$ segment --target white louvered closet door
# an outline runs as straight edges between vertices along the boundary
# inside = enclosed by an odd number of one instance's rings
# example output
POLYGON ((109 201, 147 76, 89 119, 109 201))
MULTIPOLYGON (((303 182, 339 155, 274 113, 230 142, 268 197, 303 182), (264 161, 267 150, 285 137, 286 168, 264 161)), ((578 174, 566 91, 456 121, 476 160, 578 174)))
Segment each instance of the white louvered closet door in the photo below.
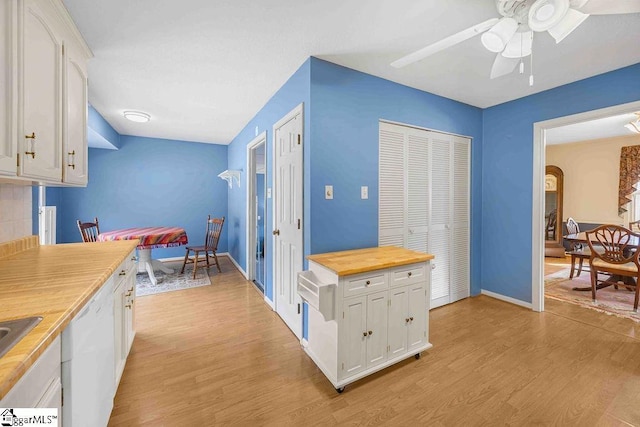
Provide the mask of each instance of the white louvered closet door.
POLYGON ((405 213, 406 198, 405 189, 405 147, 406 135, 401 127, 382 122, 379 126, 379 246, 392 246, 405 247, 406 220, 405 213))
POLYGON ((470 145, 468 139, 455 136, 453 140, 453 200, 451 244, 452 248, 451 263, 451 278, 450 282, 451 302, 469 297, 470 291, 470 145))
POLYGON ((408 229, 405 248, 427 253, 428 249, 429 191, 429 132, 419 129, 407 128, 407 135, 407 203, 406 212, 408 229))
POLYGON ((451 207, 451 136, 433 132, 431 140, 431 163, 430 167, 431 185, 431 203, 429 227, 430 234, 428 251, 436 256, 432 262, 431 301, 431 308, 440 306, 450 302, 450 281, 451 253, 450 239, 451 207))

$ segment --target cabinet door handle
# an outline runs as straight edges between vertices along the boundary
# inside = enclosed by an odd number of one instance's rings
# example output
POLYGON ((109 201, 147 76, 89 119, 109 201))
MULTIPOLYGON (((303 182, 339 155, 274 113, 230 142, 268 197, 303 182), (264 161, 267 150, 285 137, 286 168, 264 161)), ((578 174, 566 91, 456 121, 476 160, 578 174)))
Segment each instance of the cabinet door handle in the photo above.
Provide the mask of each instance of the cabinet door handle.
POLYGON ((25 151, 25 155, 31 155, 33 160, 34 159, 35 159, 36 152, 35 151, 34 145, 36 136, 34 131, 31 135, 25 135, 25 138, 31 140, 31 151, 25 151))
POLYGON ((129 304, 125 305, 125 307, 131 309, 132 305, 133 304, 129 304))
POLYGON ((370 280, 367 280, 365 284, 367 286, 371 284, 370 280))
POLYGON ((408 277, 411 277, 412 276, 412 272, 408 272, 408 277))
POLYGON ((372 331, 368 331, 368 335, 371 336, 373 332, 372 331))
POLYGON ((367 336, 367 332, 365 332, 367 331, 363 332, 363 336, 366 337, 367 336))
POLYGON ((415 318, 411 317, 408 319, 412 322, 414 319, 415 318))
POLYGON ((75 150, 71 151, 73 152, 68 152, 68 162, 67 166, 70 167, 75 170, 75 150))
POLYGON ((408 318, 406 318, 405 321, 407 323, 409 323, 410 319, 408 318))
POLYGON ((132 292, 130 291, 126 293, 125 296, 126 297, 128 297, 132 295, 132 292))
POLYGON ((280 230, 278 229, 274 230, 273 230, 272 234, 275 236, 276 235, 280 235, 280 230))
POLYGON ((120 270, 122 271, 119 273, 119 276, 123 276, 127 274, 126 273, 124 270, 120 270))

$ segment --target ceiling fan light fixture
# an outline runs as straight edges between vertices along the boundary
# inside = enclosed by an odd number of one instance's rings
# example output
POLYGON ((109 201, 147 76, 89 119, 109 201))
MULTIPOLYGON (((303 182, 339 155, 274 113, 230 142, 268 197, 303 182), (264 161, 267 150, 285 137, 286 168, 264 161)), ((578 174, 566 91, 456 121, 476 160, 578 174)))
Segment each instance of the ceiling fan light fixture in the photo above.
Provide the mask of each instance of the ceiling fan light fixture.
POLYGON ((529 18, 528 20, 529 26, 533 31, 540 32, 548 30, 558 24, 566 15, 570 5, 568 0, 536 0, 531 6, 529 10, 529 18))
POLYGON ((532 31, 526 31, 524 32, 518 32, 514 34, 507 44, 501 55, 507 58, 520 58, 528 56, 531 54, 532 46, 532 31))
POLYGON ((150 115, 146 113, 137 111, 124 111, 123 116, 124 114, 124 117, 131 121, 139 123, 145 123, 150 121, 150 115))
POLYGON ((556 43, 559 43, 572 32, 590 16, 574 9, 568 9, 568 10, 563 19, 557 24, 548 30, 549 34, 555 39, 556 43))
POLYGON ((485 48, 492 52, 498 53, 503 51, 510 40, 516 32, 518 27, 518 23, 514 18, 504 17, 489 30, 481 35, 481 41, 485 48))

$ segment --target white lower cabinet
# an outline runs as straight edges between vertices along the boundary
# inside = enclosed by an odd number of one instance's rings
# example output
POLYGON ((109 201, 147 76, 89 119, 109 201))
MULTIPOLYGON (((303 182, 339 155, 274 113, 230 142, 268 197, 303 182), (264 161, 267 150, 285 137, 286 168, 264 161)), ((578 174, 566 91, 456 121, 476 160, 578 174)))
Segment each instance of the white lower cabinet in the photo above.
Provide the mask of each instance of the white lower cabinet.
POLYGON ((135 334, 135 327, 134 323, 135 315, 135 290, 137 266, 135 262, 136 259, 133 251, 119 267, 114 274, 114 280, 116 284, 114 288, 114 348, 115 386, 114 390, 117 390, 135 334))
POLYGON ((58 336, 49 346, 45 351, 0 402, 0 408, 57 408, 59 416, 61 415, 62 398, 61 389, 61 340, 58 336))
POLYGON ((308 303, 308 335, 302 346, 339 392, 348 384, 411 356, 419 357, 420 352, 432 347, 428 340, 428 322, 430 274, 429 261, 344 276, 340 276, 316 262, 309 261, 309 270, 299 275, 298 290, 303 300, 308 303), (332 307, 327 307, 326 298, 313 297, 320 295, 333 295, 332 307), (322 299, 322 311, 318 309, 322 299))

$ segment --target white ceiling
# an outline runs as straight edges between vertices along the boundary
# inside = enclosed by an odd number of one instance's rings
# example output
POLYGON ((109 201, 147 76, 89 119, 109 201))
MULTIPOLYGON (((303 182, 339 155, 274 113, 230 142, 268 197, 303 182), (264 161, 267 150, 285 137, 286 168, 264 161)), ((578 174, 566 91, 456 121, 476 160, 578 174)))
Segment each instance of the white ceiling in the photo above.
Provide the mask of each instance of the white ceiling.
POLYGON ((536 35, 533 51, 535 86, 529 87, 527 78, 516 73, 493 80, 488 78, 494 56, 482 47, 479 36, 402 69, 389 67, 392 61, 451 34, 498 15, 493 0, 393 0, 181 0, 63 0, 95 55, 89 66, 89 101, 120 134, 228 144, 269 99, 310 55, 409 86, 484 108, 622 67, 640 62, 640 14, 592 16, 559 45, 546 33, 536 35), (134 109, 150 113, 152 121, 144 124, 130 122, 122 117, 122 111, 134 109))
POLYGON ((624 125, 638 118, 634 113, 628 113, 579 123, 546 130, 546 145, 554 145, 566 143, 579 142, 613 137, 639 135, 628 130, 624 125))

